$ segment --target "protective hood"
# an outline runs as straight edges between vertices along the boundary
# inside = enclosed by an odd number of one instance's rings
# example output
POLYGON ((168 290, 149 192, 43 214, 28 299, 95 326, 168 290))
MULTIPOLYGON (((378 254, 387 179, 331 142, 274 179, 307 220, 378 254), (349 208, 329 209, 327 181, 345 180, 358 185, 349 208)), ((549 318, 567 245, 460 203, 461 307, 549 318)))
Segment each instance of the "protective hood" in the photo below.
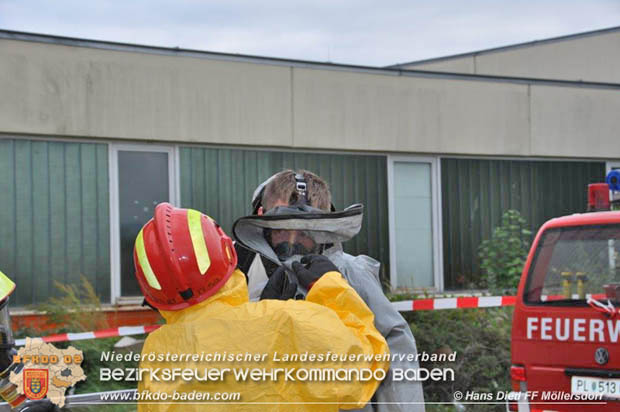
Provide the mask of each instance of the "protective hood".
POLYGON ((340 243, 348 240, 355 236, 360 231, 363 217, 363 205, 355 204, 341 211, 328 212, 305 205, 282 206, 271 209, 263 215, 253 215, 240 218, 233 224, 233 234, 236 240, 243 246, 267 258, 277 264, 281 264, 282 257, 274 252, 274 247, 278 248, 278 239, 287 236, 281 232, 289 231, 294 232, 290 237, 299 242, 299 246, 289 246, 287 259, 295 255, 310 253, 318 253, 330 245, 340 243))

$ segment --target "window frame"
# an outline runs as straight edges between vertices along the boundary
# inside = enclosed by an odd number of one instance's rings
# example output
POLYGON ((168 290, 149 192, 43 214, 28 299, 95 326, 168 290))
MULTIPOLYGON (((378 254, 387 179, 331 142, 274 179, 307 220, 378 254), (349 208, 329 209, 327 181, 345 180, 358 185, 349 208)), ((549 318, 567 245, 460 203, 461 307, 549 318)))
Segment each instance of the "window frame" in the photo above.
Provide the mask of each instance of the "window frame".
POLYGON ((431 168, 430 174, 431 180, 431 230, 433 254, 433 275, 434 285, 432 289, 439 292, 444 290, 443 267, 443 251, 442 230, 441 226, 442 218, 441 193, 440 187, 441 177, 440 158, 428 156, 417 156, 387 155, 387 161, 388 193, 388 213, 390 272, 390 281, 392 290, 396 289, 398 275, 396 268, 397 257, 396 256, 396 235, 394 183, 394 163, 398 162, 409 163, 423 163, 430 164, 431 168))
POLYGON ((180 206, 180 191, 179 154, 178 145, 172 145, 128 143, 109 143, 108 148, 109 173, 110 241, 110 304, 138 304, 142 302, 143 296, 121 296, 120 236, 119 186, 118 151, 152 152, 157 153, 168 153, 169 200, 175 206, 180 206))

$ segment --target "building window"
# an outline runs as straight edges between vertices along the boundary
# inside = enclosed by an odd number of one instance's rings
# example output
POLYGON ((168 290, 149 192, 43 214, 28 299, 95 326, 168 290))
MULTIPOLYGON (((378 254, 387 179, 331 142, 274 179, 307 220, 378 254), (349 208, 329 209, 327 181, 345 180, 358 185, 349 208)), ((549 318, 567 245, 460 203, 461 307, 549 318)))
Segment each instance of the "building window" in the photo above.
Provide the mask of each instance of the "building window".
POLYGON ((110 145, 110 156, 111 214, 112 302, 134 298, 142 295, 135 278, 133 259, 134 241, 140 229, 153 215, 155 206, 163 201, 178 204, 176 176, 176 166, 175 151, 173 147, 145 145, 110 145))
POLYGON ((440 253, 439 206, 438 174, 437 160, 432 158, 400 157, 390 157, 388 163, 390 234, 391 285, 394 290, 443 289, 440 253))

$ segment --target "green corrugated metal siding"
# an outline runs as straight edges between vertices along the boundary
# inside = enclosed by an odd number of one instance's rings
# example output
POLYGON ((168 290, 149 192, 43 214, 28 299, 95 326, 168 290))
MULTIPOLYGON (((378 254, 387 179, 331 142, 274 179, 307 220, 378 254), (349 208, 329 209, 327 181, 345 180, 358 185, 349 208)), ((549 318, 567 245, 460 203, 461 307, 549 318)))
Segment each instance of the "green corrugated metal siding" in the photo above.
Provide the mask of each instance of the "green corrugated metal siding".
POLYGON ((71 143, 14 139, 0 139, 0 192, 4 200, 0 209, 0 269, 17 282, 17 287, 12 299, 14 306, 40 303, 56 291, 53 285, 53 279, 68 284, 77 284, 80 274, 84 274, 94 286, 102 301, 109 301, 110 292, 108 150, 106 144, 71 143))
POLYGON ((490 238, 493 228, 500 223, 502 213, 508 209, 515 209, 521 212, 534 233, 549 218, 585 211, 587 200, 587 184, 604 181, 605 173, 605 162, 488 160, 480 159, 443 159, 441 161, 444 276, 446 288, 465 288, 480 277, 480 270, 477 249, 482 240, 490 238))
POLYGON ((180 151, 181 187, 181 201, 183 206, 198 209, 214 217, 229 234, 235 218, 251 213, 250 202, 253 191, 259 184, 273 174, 284 169, 306 169, 318 174, 330 183, 334 206, 339 209, 354 203, 363 203, 365 207, 363 227, 359 235, 345 244, 345 251, 354 254, 366 254, 384 262, 383 275, 385 275, 389 259, 387 201, 386 156, 318 154, 230 149, 182 147, 180 151))

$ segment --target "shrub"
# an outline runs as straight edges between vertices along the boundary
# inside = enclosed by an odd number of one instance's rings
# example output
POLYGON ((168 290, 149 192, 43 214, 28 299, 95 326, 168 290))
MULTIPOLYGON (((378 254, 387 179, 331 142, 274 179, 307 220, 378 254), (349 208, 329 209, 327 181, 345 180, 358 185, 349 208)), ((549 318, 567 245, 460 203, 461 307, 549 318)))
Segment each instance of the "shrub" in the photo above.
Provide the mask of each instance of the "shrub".
MULTIPOLYGON (((420 368, 453 368, 455 381, 437 381, 427 380, 423 384, 426 407, 428 412, 458 410, 449 405, 434 405, 430 402, 453 402, 454 391, 473 391, 488 393, 494 393, 511 390, 509 373, 511 360, 510 353, 510 341, 513 307, 497 308, 408 312, 403 314, 409 323, 415 338, 419 353, 457 353, 455 362, 420 362, 420 368)), ((479 405, 467 404, 464 410, 471 411, 504 411, 506 406, 496 404, 479 405)))
POLYGON ((479 247, 479 255, 482 270, 486 273, 487 286, 492 293, 501 293, 506 289, 512 291, 516 290, 529 249, 529 240, 532 232, 526 229, 526 221, 517 210, 508 210, 503 214, 501 225, 494 229, 491 238, 482 242, 479 247))
MULTIPOLYGON (((87 331, 108 328, 108 323, 100 301, 92 285, 83 275, 79 285, 66 285, 55 281, 55 286, 60 292, 60 297, 51 297, 46 301, 32 308, 46 313, 51 323, 57 325, 53 329, 45 331, 45 335, 58 333, 87 331)), ((60 350, 72 346, 83 352, 84 359, 81 366, 87 378, 67 390, 66 395, 74 393, 78 394, 136 388, 136 382, 99 381, 100 368, 137 368, 138 362, 132 361, 101 361, 101 353, 115 350, 114 345, 120 338, 115 338, 84 340, 69 342, 56 342, 52 344, 60 350)), ((113 405, 109 404, 104 406, 100 405, 72 407, 71 410, 85 411, 106 409, 112 411, 136 411, 136 404, 113 405)), ((41 336, 41 332, 30 328, 21 328, 15 332, 16 338, 41 336)), ((146 336, 135 336, 136 339, 142 339, 146 336)))
POLYGON ((51 297, 46 301, 40 304, 33 306, 35 310, 46 313, 51 323, 58 325, 57 333, 67 331, 71 332, 88 331, 99 329, 104 329, 109 327, 99 299, 92 285, 85 276, 81 275, 79 285, 67 285, 57 281, 54 282, 55 286, 62 294, 58 297, 51 297))

